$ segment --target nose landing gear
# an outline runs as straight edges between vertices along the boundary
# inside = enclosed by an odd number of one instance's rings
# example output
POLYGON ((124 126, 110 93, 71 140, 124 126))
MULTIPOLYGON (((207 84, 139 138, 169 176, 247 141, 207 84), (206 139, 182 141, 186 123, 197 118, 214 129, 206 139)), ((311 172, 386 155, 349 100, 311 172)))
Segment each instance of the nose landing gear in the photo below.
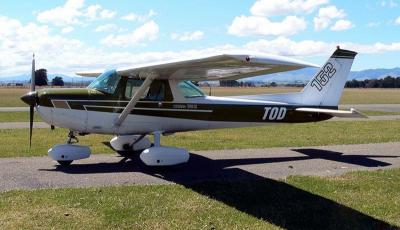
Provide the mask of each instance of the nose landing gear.
POLYGON ((78 160, 83 159, 90 157, 91 153, 91 151, 89 147, 88 146, 76 145, 79 141, 77 137, 76 136, 74 131, 70 131, 68 135, 68 138, 66 144, 63 144, 57 145, 48 150, 48 154, 53 160, 57 161, 60 165, 65 166, 67 166, 71 164, 74 160, 78 160))

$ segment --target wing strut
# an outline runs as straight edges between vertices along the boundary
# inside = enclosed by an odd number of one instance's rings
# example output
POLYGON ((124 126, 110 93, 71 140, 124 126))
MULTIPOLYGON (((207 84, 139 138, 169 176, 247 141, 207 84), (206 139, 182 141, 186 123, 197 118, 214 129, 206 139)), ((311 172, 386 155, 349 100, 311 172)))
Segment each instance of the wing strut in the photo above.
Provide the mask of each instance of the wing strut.
POLYGON ((139 100, 145 91, 150 85, 153 81, 153 80, 156 76, 157 75, 149 74, 145 79, 145 80, 141 86, 136 92, 128 104, 121 113, 118 117, 114 122, 115 127, 116 126, 120 126, 126 118, 131 111, 132 111, 139 100))

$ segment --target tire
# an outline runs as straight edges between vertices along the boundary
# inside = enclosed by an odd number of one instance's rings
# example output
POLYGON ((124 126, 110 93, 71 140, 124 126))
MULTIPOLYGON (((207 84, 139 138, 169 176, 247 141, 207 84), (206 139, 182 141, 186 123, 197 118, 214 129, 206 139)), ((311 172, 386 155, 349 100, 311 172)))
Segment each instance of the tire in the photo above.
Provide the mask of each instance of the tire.
POLYGON ((74 161, 70 160, 66 160, 68 161, 56 161, 62 166, 68 166, 74 161))

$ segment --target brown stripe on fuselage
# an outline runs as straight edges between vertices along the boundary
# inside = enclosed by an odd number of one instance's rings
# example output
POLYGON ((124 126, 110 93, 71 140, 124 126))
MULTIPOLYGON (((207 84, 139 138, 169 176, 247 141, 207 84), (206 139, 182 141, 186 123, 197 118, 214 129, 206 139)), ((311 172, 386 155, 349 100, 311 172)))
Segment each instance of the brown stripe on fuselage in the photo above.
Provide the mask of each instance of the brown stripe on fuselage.
POLYGON ((63 100, 53 100, 51 101, 54 107, 57 108, 67 109, 71 109, 67 101, 63 100))

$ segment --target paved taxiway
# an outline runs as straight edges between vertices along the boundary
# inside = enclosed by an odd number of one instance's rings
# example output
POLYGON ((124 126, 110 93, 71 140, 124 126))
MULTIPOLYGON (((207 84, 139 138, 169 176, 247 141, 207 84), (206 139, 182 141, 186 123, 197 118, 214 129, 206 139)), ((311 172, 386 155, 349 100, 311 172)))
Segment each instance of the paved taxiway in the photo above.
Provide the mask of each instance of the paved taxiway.
POLYGON ((140 184, 161 184, 170 183, 185 184, 203 181, 272 178, 284 178, 290 175, 316 175, 327 176, 340 174, 354 170, 373 170, 387 168, 400 167, 400 142, 392 143, 350 145, 298 148, 280 148, 237 150, 197 151, 191 154, 191 158, 188 164, 169 168, 150 168, 143 165, 138 158, 126 159, 113 155, 94 155, 88 159, 78 161, 67 167, 61 167, 47 157, 4 158, 0 160, 0 191, 15 189, 57 188, 62 187, 91 187, 115 185, 140 184))

